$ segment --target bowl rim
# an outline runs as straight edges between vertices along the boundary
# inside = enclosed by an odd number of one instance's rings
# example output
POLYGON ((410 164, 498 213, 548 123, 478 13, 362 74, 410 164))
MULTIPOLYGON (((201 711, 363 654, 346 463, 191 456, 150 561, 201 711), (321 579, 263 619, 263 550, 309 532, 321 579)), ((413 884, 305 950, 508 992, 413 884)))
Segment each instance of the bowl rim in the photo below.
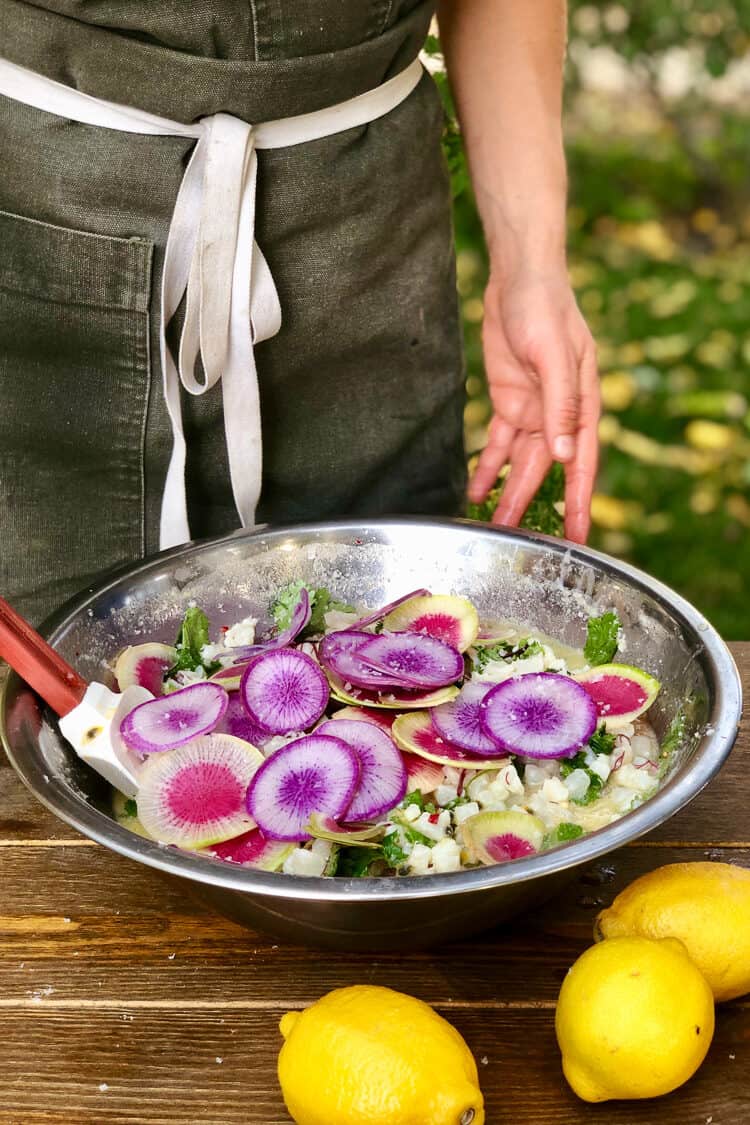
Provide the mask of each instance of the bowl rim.
POLYGON ((48 785, 38 757, 21 760, 14 751, 6 726, 7 704, 12 692, 22 689, 22 680, 11 670, 0 692, 0 738, 11 765, 39 802, 72 828, 112 851, 170 875, 226 890, 273 898, 324 902, 417 900, 456 894, 469 894, 531 881, 591 862, 658 827, 698 795, 720 769, 736 741, 742 710, 742 690, 738 670, 729 648, 706 618, 681 595, 636 567, 579 544, 522 529, 499 527, 465 519, 398 516, 324 521, 278 526, 261 525, 224 536, 191 542, 111 570, 70 599, 44 621, 39 630, 53 645, 71 618, 126 578, 132 579, 171 560, 188 558, 206 551, 263 537, 275 540, 294 536, 378 532, 403 526, 471 530, 479 536, 531 541, 582 563, 594 563, 607 574, 623 579, 666 607, 687 633, 700 634, 701 655, 715 693, 705 732, 686 769, 679 771, 658 793, 611 824, 551 850, 505 864, 412 878, 392 877, 335 878, 297 876, 230 865, 220 860, 195 855, 136 835, 58 782, 48 785))

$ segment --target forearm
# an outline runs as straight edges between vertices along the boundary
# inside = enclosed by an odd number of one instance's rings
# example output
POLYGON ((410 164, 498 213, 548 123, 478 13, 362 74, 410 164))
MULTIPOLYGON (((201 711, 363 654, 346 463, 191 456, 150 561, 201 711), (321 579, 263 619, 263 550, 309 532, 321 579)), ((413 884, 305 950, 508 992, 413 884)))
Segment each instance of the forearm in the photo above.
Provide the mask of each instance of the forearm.
POLYGON ((544 274, 564 266, 566 178, 561 126, 562 74, 566 36, 566 0, 439 0, 438 19, 448 72, 461 125, 478 208, 482 219, 493 271, 500 276, 517 274, 521 270, 544 274))

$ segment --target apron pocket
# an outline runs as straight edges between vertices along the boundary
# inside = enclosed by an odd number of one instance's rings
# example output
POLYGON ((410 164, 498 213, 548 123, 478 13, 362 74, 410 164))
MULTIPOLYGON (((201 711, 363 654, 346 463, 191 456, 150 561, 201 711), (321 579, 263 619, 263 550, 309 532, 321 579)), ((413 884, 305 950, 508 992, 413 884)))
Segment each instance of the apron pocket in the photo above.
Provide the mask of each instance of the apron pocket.
POLYGON ((85 584, 97 571, 144 553, 144 446, 150 377, 149 314, 153 244, 146 240, 117 238, 72 230, 0 211, 0 588, 20 611, 36 620, 85 584))

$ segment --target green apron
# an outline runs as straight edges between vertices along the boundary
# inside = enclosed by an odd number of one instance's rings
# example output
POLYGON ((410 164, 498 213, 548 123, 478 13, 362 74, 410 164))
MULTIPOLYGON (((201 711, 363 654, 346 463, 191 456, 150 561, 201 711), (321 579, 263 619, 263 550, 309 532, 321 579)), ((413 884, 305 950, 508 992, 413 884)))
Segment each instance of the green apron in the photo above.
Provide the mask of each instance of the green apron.
MULTIPOLYGON (((158 367, 158 296, 167 231, 191 141, 129 134, 73 123, 0 96, 0 514, 0 589, 23 612, 36 619, 88 582, 101 569, 158 549, 159 509, 171 442, 158 367)), ((426 76, 406 101, 381 120, 300 146, 260 152, 256 233, 274 275, 284 315, 281 333, 256 347, 263 424, 264 472, 259 520, 279 523, 351 515, 458 512, 464 487, 463 389, 448 186, 440 148, 441 108, 433 84, 426 76)), ((361 94, 401 71, 421 47, 434 4, 415 0, 249 0, 142 2, 51 0, 44 5, 0 0, 0 54, 11 61, 97 96, 186 123, 220 111, 258 122, 311 111, 361 94)), ((185 395, 190 523, 196 538, 232 531, 238 522, 229 483, 219 388, 198 400, 185 395)))

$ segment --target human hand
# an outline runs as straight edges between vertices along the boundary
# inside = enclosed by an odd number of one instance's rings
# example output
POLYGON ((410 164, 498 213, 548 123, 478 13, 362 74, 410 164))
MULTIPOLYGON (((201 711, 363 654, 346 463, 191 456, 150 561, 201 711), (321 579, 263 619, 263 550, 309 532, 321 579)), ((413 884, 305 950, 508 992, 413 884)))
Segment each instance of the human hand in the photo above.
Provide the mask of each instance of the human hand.
POLYGON ((572 541, 585 542, 590 526, 590 506, 598 460, 599 385, 595 343, 578 308, 564 269, 548 275, 520 273, 505 279, 491 276, 486 290, 483 341, 487 379, 494 412, 487 443, 471 479, 468 492, 470 501, 481 502, 495 483, 500 470, 509 463, 510 471, 492 522, 516 527, 554 459, 565 465, 565 533, 572 541))

